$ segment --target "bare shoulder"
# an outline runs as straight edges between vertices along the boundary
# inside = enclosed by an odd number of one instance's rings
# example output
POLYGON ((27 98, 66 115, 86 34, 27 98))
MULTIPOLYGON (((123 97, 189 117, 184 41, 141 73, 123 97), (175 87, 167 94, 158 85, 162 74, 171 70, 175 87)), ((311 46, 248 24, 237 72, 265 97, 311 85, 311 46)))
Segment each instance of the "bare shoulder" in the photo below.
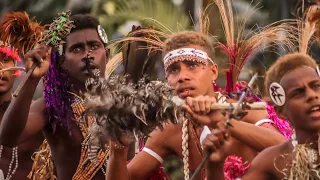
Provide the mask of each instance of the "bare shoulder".
POLYGON ((44 98, 40 98, 36 100, 31 103, 30 110, 31 113, 38 113, 36 112, 40 113, 44 113, 45 107, 45 102, 44 98))
POLYGON ((164 125, 163 129, 158 128, 153 131, 147 141, 146 146, 147 147, 157 152, 160 156, 164 158, 169 154, 176 152, 175 147, 178 143, 180 145, 182 143, 179 143, 181 140, 181 131, 182 125, 180 124, 175 124, 169 123, 164 125))
MULTIPOLYGON (((278 156, 278 155, 282 153, 287 149, 289 141, 287 141, 279 145, 268 147, 270 148, 267 148, 260 153, 258 155, 254 160, 253 163, 258 162, 263 159, 263 160, 272 161, 274 161, 272 160, 278 156)), ((260 163, 262 162, 258 163, 256 164, 262 164, 260 163)))
POLYGON ((180 132, 181 132, 182 125, 180 124, 179 124, 168 123, 163 126, 163 129, 158 128, 156 129, 152 132, 151 133, 149 138, 148 141, 162 141, 167 140, 168 136, 170 138, 172 138, 180 132))
POLYGON ((287 152, 290 148, 290 141, 286 141, 286 142, 279 145, 270 147, 264 150, 260 153, 258 155, 253 161, 251 166, 247 173, 245 175, 243 179, 250 179, 258 177, 265 177, 261 179, 281 179, 282 175, 278 169, 282 169, 282 166, 286 163, 282 163, 285 161, 283 159, 281 163, 276 163, 281 157, 281 155, 287 152))

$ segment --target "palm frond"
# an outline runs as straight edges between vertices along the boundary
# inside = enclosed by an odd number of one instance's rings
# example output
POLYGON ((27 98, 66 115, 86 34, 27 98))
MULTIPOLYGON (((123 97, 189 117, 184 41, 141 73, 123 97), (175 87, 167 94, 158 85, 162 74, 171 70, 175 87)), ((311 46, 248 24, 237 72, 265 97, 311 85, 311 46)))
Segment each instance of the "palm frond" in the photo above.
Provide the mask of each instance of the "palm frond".
POLYGON ((310 6, 307 10, 305 14, 305 17, 303 17, 304 21, 301 21, 300 25, 299 23, 299 31, 300 29, 299 38, 299 51, 302 53, 307 54, 310 41, 314 35, 314 34, 316 31, 316 26, 318 22, 319 21, 314 21, 310 20, 317 11, 318 13, 318 7, 316 6, 310 6))
POLYGON ((185 30, 189 28, 189 18, 180 11, 179 8, 169 1, 159 0, 138 0, 132 1, 122 0, 118 0, 116 6, 117 9, 115 13, 111 15, 104 15, 100 16, 101 23, 106 27, 111 26, 118 23, 124 22, 127 20, 135 20, 140 22, 144 26, 153 26, 157 29, 162 30, 167 30, 165 31, 171 30, 175 32, 178 31, 185 30))

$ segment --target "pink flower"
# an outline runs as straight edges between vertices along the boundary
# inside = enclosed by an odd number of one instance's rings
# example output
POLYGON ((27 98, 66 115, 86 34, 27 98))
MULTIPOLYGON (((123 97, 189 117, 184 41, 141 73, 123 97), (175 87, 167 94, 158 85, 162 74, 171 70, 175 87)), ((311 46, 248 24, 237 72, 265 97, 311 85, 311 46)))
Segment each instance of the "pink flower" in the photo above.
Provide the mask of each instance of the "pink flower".
POLYGON ((237 178, 242 176, 248 169, 251 166, 247 162, 243 163, 242 158, 234 155, 232 156, 228 156, 225 161, 224 166, 224 175, 226 180, 233 180, 237 178))

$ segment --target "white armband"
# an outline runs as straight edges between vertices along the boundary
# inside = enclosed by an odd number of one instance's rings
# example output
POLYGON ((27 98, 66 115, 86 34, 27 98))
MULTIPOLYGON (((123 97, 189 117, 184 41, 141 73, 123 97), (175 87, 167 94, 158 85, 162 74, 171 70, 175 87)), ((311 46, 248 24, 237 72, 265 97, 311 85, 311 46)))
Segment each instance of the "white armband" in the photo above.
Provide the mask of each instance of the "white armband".
POLYGON ((255 126, 259 126, 263 124, 264 123, 272 123, 274 122, 270 119, 264 119, 257 121, 255 124, 255 126))
POLYGON ((146 152, 147 153, 156 159, 162 164, 164 161, 161 157, 161 155, 160 157, 157 153, 146 147, 144 147, 142 151, 146 152))

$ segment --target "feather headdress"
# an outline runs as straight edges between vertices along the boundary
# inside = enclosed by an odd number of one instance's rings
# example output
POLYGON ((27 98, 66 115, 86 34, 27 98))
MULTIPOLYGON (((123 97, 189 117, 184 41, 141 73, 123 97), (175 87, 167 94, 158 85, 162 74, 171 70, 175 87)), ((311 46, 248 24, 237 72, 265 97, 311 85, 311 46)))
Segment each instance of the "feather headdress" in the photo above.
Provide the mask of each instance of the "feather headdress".
POLYGON ((228 55, 229 59, 229 68, 226 74, 226 90, 229 94, 233 92, 237 89, 235 87, 238 80, 238 77, 249 56, 254 52, 262 48, 275 44, 279 44, 286 45, 290 49, 294 49, 294 44, 292 41, 293 37, 289 36, 284 38, 279 36, 279 32, 286 32, 290 31, 294 29, 290 22, 285 23, 281 22, 271 24, 263 28, 256 34, 251 34, 251 38, 245 39, 244 33, 244 29, 246 21, 249 16, 244 19, 240 25, 237 35, 235 30, 232 7, 231 0, 212 0, 217 6, 219 10, 226 40, 226 44, 218 43, 218 46, 228 55))
POLYGON ((301 20, 298 25, 299 45, 299 52, 303 54, 308 54, 309 46, 310 43, 312 43, 314 36, 314 35, 317 31, 315 30, 320 29, 316 27, 319 23, 319 19, 316 17, 319 16, 319 11, 318 6, 314 5, 309 7, 308 7, 301 20))
MULTIPOLYGON (((5 15, 0 25, 0 38, 2 42, 0 45, 0 52, 6 56, 12 58, 15 63, 20 61, 19 55, 24 56, 25 53, 34 48, 37 43, 41 38, 41 34, 44 29, 44 26, 42 26, 38 23, 34 21, 34 18, 30 19, 26 12, 14 12, 6 14, 5 15)), ((15 71, 14 75, 18 76, 21 74, 20 70, 24 70, 24 68, 16 67, 12 67, 10 68, 6 68, 1 70, 0 72, 9 71, 15 71)))
MULTIPOLYGON (((308 19, 310 23, 315 25, 315 35, 319 43, 320 41, 320 21, 319 23, 320 15, 320 9, 319 7, 317 9, 316 7, 308 17, 308 19)), ((320 5, 320 2, 318 2, 319 4, 318 6, 320 5)))
MULTIPOLYGON (((238 82, 238 78, 244 66, 248 59, 254 52, 273 46, 279 45, 279 47, 289 51, 294 51, 298 40, 296 36, 298 30, 296 27, 298 20, 289 20, 277 22, 268 25, 261 29, 256 33, 252 33, 245 36, 244 31, 246 21, 251 14, 247 14, 240 24, 236 32, 234 23, 232 5, 231 0, 212 0, 217 6, 219 10, 226 39, 226 44, 218 43, 218 46, 228 55, 229 61, 229 69, 225 72, 226 82, 225 92, 231 95, 241 89, 241 83, 238 82), (249 36, 249 38, 245 37, 249 36)), ((270 119, 272 119, 276 128, 288 139, 291 137, 292 129, 287 121, 278 118, 272 106, 268 105, 267 111, 270 119)), ((261 100, 257 95, 253 95, 254 99, 261 100)))
POLYGON ((45 27, 34 21, 34 18, 30 19, 27 13, 25 12, 12 12, 14 13, 7 14, 5 15, 3 20, 1 24, 0 25, 0 36, 1 40, 10 46, 18 49, 20 54, 23 56, 25 53, 34 48, 38 41, 40 40, 45 27))

